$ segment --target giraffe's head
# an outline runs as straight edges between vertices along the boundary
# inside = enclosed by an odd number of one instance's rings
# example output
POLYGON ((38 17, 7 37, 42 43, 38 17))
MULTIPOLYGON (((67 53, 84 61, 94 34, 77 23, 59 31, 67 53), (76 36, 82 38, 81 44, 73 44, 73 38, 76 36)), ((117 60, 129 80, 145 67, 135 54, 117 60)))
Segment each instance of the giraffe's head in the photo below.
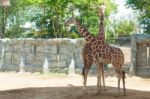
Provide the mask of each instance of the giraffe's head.
POLYGON ((75 25, 77 20, 74 18, 70 18, 70 19, 66 21, 65 25, 67 26, 71 25, 75 25))
POLYGON ((73 26, 75 26, 77 21, 75 18, 71 18, 65 22, 65 26, 67 27, 67 31, 70 33, 69 31, 71 31, 73 26))
POLYGON ((100 7, 99 5, 99 16, 101 16, 105 13, 105 9, 106 7, 104 2, 100 7))

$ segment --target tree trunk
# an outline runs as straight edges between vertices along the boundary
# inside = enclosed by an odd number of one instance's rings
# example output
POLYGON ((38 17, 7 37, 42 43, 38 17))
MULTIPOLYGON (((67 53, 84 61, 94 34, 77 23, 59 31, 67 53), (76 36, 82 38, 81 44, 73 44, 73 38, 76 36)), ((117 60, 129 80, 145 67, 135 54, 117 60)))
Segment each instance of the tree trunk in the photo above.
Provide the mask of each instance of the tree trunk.
POLYGON ((5 29, 5 7, 3 7, 2 10, 2 15, 3 13, 2 20, 2 31, 0 35, 0 38, 3 38, 4 37, 5 29))

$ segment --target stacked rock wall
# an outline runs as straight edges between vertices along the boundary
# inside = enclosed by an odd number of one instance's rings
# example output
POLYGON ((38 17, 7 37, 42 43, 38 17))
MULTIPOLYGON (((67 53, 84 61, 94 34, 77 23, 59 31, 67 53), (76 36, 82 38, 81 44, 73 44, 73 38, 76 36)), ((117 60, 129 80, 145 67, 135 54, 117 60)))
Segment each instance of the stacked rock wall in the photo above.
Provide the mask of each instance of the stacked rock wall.
POLYGON ((150 35, 148 34, 134 34, 133 36, 132 34, 131 41, 131 63, 130 72, 135 75, 144 76, 150 76, 150 35))
MULTIPOLYGON (((84 43, 85 45, 84 39, 80 38, 81 39, 58 38, 60 39, 38 39, 28 38, 24 39, 18 38, 20 39, 1 39, 0 42, 0 70, 3 71, 16 71, 39 72, 43 72, 43 68, 49 68, 48 69, 48 71, 57 71, 57 69, 61 69, 61 71, 66 71, 66 70, 70 64, 72 59, 74 59, 75 67, 76 70, 82 70, 83 64, 82 56, 81 54, 84 43), (47 67, 43 64, 48 64, 47 67)), ((121 47, 125 55, 128 54, 129 57, 125 57, 125 63, 130 63, 130 55, 131 55, 129 47, 121 47)))

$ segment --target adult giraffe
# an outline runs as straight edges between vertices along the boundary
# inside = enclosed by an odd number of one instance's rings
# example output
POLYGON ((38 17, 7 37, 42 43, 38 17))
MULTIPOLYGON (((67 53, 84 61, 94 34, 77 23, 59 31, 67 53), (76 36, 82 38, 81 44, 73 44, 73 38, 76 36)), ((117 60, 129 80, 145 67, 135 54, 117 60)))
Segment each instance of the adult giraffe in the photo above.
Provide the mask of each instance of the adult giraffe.
MULTIPOLYGON (((91 45, 87 43, 86 43, 82 51, 82 54, 84 66, 82 72, 82 74, 84 79, 83 83, 84 87, 84 91, 86 88, 87 76, 90 69, 93 63, 92 52, 91 53, 92 48, 91 50, 91 45)), ((103 4, 99 7, 99 11, 98 14, 100 19, 99 30, 98 36, 101 41, 105 41, 104 25, 104 19, 105 5, 103 4)), ((99 68, 96 68, 101 71, 103 84, 104 89, 105 89, 105 85, 104 72, 104 64, 99 64, 99 68)))
MULTIPOLYGON (((103 41, 98 37, 95 37, 90 34, 86 29, 86 28, 81 25, 79 20, 72 18, 66 22, 68 23, 66 24, 75 24, 77 27, 80 34, 85 38, 86 42, 86 43, 91 45, 91 48, 92 58, 94 62, 97 66, 97 68, 99 68, 99 64, 108 64, 112 63, 112 64, 116 71, 118 79, 118 93, 120 93, 120 82, 121 78, 123 82, 124 95, 126 95, 125 82, 125 72, 123 71, 124 55, 122 51, 120 49, 110 45, 103 41)), ((97 78, 97 92, 100 92, 101 90, 101 73, 98 69, 97 78)))

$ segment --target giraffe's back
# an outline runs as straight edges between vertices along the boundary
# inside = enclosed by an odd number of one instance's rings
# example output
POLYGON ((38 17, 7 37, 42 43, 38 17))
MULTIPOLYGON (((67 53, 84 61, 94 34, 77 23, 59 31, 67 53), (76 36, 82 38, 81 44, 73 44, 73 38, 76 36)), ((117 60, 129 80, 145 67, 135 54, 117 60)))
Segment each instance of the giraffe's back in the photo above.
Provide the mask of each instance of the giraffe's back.
POLYGON ((112 65, 116 66, 116 68, 122 68, 122 67, 124 63, 124 55, 121 49, 113 46, 108 45, 110 46, 110 47, 111 61, 112 65))
POLYGON ((110 45, 108 44, 104 44, 98 48, 97 48, 96 52, 97 50, 97 54, 93 53, 95 54, 95 59, 99 62, 106 64, 110 64, 111 63, 117 67, 117 68, 121 68, 124 62, 124 55, 122 51, 120 51, 122 50, 118 48, 110 45))

